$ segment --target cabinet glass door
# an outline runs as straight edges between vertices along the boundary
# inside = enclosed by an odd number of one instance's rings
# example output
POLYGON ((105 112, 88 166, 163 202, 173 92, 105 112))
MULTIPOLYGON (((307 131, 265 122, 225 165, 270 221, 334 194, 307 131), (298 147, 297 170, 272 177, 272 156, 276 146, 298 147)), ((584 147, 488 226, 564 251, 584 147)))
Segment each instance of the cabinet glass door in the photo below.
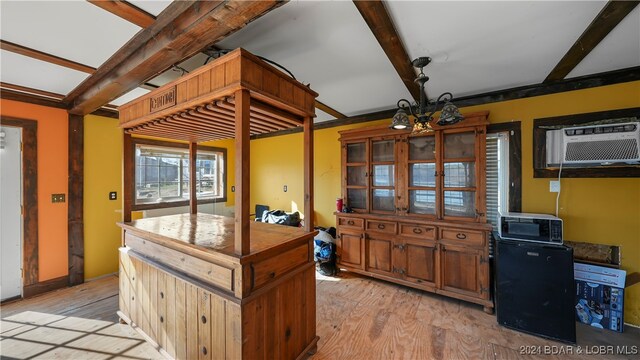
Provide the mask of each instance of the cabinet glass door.
POLYGON ((476 134, 473 132, 462 132, 458 133, 447 133, 443 134, 444 146, 443 173, 443 195, 444 217, 454 217, 471 218, 476 217, 476 188, 477 184, 476 169, 476 134))
POLYGON ((346 151, 345 177, 345 188, 346 192, 345 197, 346 205, 354 210, 367 211, 368 207, 367 201, 368 197, 368 177, 369 179, 367 155, 368 147, 366 141, 347 143, 344 151, 346 151))
POLYGON ((371 192, 372 196, 371 207, 373 211, 382 212, 395 212, 395 186, 396 182, 395 143, 395 139, 386 140, 371 140, 371 192))
POLYGON ((413 137, 408 138, 408 207, 406 211, 411 214, 427 215, 436 216, 436 137, 432 135, 427 136, 413 137))

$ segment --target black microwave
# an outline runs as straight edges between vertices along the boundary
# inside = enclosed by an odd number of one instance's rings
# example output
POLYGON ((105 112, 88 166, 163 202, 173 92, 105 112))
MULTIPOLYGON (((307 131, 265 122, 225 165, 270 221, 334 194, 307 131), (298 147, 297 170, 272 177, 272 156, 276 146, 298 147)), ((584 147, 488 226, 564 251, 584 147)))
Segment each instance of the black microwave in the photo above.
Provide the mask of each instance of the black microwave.
POLYGON ((499 215, 498 224, 498 228, 499 236, 504 239, 519 240, 561 245, 563 244, 563 223, 561 219, 551 215, 543 214, 521 213, 505 213, 499 215))

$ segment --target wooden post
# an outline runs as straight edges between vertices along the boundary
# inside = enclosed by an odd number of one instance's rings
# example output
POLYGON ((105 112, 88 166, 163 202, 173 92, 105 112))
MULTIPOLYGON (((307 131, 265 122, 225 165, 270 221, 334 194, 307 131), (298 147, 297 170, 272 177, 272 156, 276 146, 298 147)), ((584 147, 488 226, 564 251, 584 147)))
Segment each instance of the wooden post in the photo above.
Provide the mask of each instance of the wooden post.
POLYGON ((69 123, 68 130, 69 141, 68 146, 69 161, 68 166, 68 256, 69 286, 77 285, 84 282, 84 241, 83 206, 84 140, 84 116, 69 114, 68 119, 69 123))
POLYGON ((304 120, 303 130, 304 130, 304 180, 304 229, 310 232, 314 230, 314 180, 313 176, 314 168, 314 158, 313 143, 314 139, 313 130, 313 117, 306 117, 304 120))
MULTIPOLYGON (((191 214, 197 214, 198 211, 197 206, 197 191, 196 184, 197 176, 196 172, 197 148, 197 144, 194 142, 190 142, 189 147, 189 170, 190 178, 189 182, 190 186, 190 208, 191 214)), ((182 186, 182 184, 179 185, 182 186)))
POLYGON ((134 193, 133 194, 134 186, 134 182, 133 175, 134 177, 135 158, 131 135, 125 133, 123 140, 123 182, 122 180, 123 187, 122 191, 123 205, 122 213, 124 222, 130 222, 131 220, 132 205, 134 193))
POLYGON ((250 252, 250 222, 249 218, 250 210, 250 180, 249 182, 250 171, 250 94, 248 90, 239 90, 235 92, 235 178, 236 183, 235 212, 235 233, 234 252, 238 255, 248 255, 250 252))

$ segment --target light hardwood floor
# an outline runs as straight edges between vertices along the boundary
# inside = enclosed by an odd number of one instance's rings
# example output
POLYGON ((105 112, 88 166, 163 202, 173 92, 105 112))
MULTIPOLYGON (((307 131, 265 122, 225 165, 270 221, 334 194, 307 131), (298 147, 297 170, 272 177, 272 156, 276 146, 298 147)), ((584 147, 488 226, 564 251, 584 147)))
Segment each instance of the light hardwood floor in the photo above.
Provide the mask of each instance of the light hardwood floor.
MULTIPOLYGON (((312 359, 497 359, 536 358, 520 354, 521 346, 549 346, 556 351, 569 350, 568 346, 510 330, 498 325, 494 316, 485 314, 479 306, 344 272, 337 278, 317 276, 317 332, 320 337, 318 351, 312 359)), ((161 355, 130 327, 119 323, 115 313, 118 305, 118 282, 115 275, 78 286, 7 304, 1 306, 0 353, 4 359, 162 359, 161 355)), ((598 345, 615 346, 640 347, 640 330, 628 327, 623 335, 578 325, 578 345, 582 347, 598 345)), ((573 347, 574 355, 544 355, 537 357, 543 359, 583 359, 589 356, 575 354, 577 347, 573 347)), ((595 359, 624 357, 610 356, 590 356, 595 359)))

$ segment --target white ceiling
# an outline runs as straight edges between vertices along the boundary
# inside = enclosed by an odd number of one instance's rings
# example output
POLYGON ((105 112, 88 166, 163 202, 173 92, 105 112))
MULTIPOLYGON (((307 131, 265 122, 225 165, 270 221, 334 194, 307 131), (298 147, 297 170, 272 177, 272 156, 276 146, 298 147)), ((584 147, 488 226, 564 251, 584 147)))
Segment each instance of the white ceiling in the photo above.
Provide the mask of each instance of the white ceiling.
POLYGON ((124 104, 150 92, 150 90, 145 89, 141 88, 137 87, 139 88, 135 88, 127 93, 116 99, 111 102, 110 104, 119 106, 124 104))
POLYGON ((433 98, 446 91, 452 92, 456 98, 496 90, 541 83, 605 5, 606 1, 568 2, 531 2, 390 2, 388 7, 391 16, 411 58, 430 56, 433 62, 424 69, 430 79, 426 86, 428 97, 433 98), (425 20, 425 14, 432 14, 425 20))
POLYGON ((149 13, 157 17, 172 1, 170 0, 161 1, 155 0, 136 0, 134 1, 128 1, 128 2, 149 13))
POLYGON ((598 46, 594 49, 568 74, 567 78, 569 78, 631 67, 640 65, 640 5, 623 19, 598 46))
POLYGON ((1 39, 97 68, 138 32, 141 28, 110 13, 86 1, 1 1, 0 25, 1 39))
POLYGON ((277 9, 250 24, 245 28, 218 43, 218 47, 232 49, 238 47, 242 47, 258 55, 263 56, 282 65, 291 71, 299 81, 308 84, 319 94, 318 100, 348 116, 386 109, 394 105, 398 98, 410 96, 382 49, 352 2, 335 2, 293 1, 277 9))
POLYGON ((88 74, 70 69, 3 50, 0 50, 0 82, 13 84, 60 94, 66 94, 72 90, 86 78, 90 75, 88 74))
MULTIPOLYGON (((520 1, 516 2, 452 1, 387 1, 387 7, 410 57, 430 56, 434 61, 424 69, 431 79, 427 84, 427 92, 432 99, 446 90, 459 97, 514 87, 541 83, 603 7, 607 1, 520 1)), ((410 98, 409 93, 368 27, 351 1, 290 1, 216 44, 220 48, 232 49, 241 47, 278 63, 290 70, 300 82, 308 84, 320 94, 318 100, 349 116, 392 108, 400 98, 410 98)), ((139 31, 139 27, 85 1, 2 1, 0 5, 0 38, 12 42, 97 68, 139 31)), ((640 65, 640 6, 619 24, 567 77, 575 77, 640 65)), ((67 94, 88 76, 84 73, 3 51, 0 58, 0 81, 63 94, 67 94)), ((139 0, 130 2, 157 17, 171 2, 139 0)), ((179 77, 181 73, 170 70, 148 81, 156 85, 162 85, 179 77)), ((178 65, 190 71, 204 64, 207 56, 199 54, 178 65)), ((139 87, 111 103, 120 105, 148 91, 139 87)), ((331 120, 331 116, 317 109, 318 121, 331 120)))

